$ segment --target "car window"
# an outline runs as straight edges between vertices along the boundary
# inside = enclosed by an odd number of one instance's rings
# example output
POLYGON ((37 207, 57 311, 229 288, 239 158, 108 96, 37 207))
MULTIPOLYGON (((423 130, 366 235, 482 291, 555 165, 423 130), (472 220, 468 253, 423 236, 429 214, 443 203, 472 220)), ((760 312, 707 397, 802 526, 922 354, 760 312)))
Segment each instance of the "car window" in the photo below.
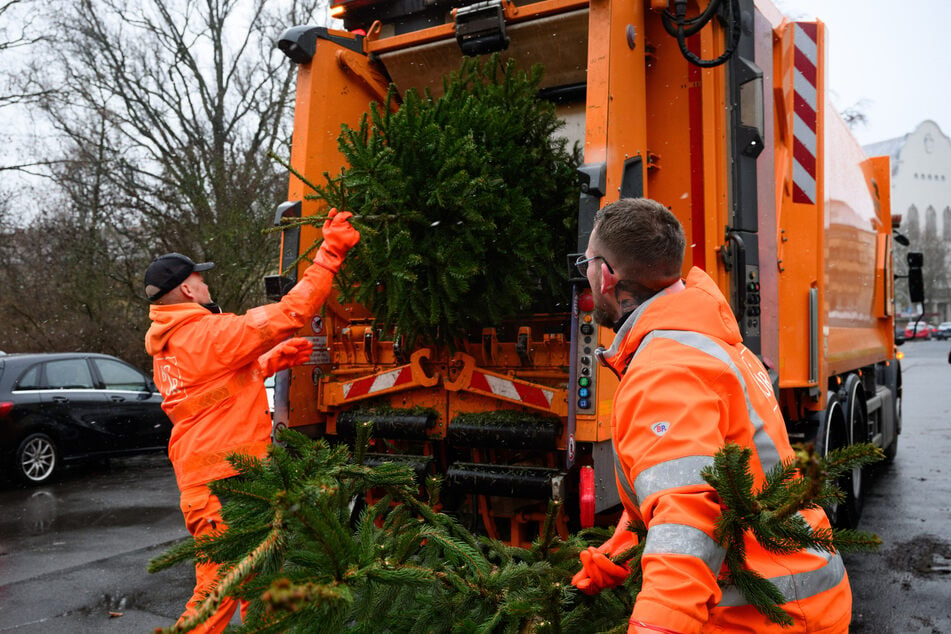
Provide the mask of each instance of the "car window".
POLYGON ((136 370, 120 362, 109 359, 93 359, 93 360, 107 389, 134 391, 147 391, 147 384, 145 376, 136 370))
POLYGON ((85 359, 65 359, 45 363, 46 387, 52 389, 93 389, 94 385, 90 371, 85 359))
POLYGON ((30 390, 43 389, 40 381, 42 364, 36 364, 21 376, 16 385, 15 390, 30 390))

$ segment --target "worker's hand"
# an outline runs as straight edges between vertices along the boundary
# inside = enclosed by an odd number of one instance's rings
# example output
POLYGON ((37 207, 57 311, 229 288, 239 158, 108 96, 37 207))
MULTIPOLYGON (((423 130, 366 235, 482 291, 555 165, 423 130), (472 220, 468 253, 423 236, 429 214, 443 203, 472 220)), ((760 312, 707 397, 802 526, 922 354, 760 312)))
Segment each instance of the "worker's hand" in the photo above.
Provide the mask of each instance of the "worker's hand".
POLYGON ((598 548, 599 551, 610 556, 617 556, 636 545, 637 543, 637 535, 628 529, 629 520, 626 515, 622 515, 615 533, 598 548))
POLYGON ((294 337, 279 344, 259 357, 258 362, 265 376, 270 376, 279 371, 305 363, 310 359, 313 349, 311 341, 303 337, 294 337))
POLYGON ((590 547, 580 553, 580 558, 582 565, 582 570, 575 574, 571 583, 584 593, 590 595, 596 594, 607 588, 618 586, 627 578, 630 573, 628 568, 614 563, 602 552, 598 548, 590 547))
POLYGON ((314 261, 335 274, 339 270, 348 251, 359 242, 360 238, 359 232, 350 224, 349 219, 354 215, 350 212, 338 212, 336 208, 332 208, 328 214, 328 218, 322 227, 323 240, 314 261))

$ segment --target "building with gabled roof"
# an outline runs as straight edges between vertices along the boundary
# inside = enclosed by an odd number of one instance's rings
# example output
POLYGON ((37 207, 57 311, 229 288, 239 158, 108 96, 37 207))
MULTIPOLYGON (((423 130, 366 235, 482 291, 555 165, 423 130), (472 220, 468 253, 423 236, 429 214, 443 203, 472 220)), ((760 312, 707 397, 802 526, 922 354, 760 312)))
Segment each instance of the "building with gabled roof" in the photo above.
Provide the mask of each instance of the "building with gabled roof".
MULTIPOLYGON (((951 252, 951 140, 934 121, 924 120, 912 132, 903 136, 864 146, 867 156, 891 156, 891 214, 901 216, 899 231, 911 241, 910 251, 920 251, 925 254, 924 271, 926 283, 925 314, 928 322, 951 321, 951 278, 948 274, 948 257, 951 252)), ((912 307, 898 305, 897 311, 912 312, 912 307)), ((895 270, 903 268, 899 263, 895 270)))

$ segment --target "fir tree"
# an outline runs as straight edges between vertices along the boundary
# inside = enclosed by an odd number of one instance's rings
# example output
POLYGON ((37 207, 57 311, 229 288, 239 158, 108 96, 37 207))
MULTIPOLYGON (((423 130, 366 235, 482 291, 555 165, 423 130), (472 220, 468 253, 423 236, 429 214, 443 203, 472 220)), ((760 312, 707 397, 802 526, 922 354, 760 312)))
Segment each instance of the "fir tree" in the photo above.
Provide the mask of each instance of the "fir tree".
POLYGON ((325 174, 326 185, 316 185, 295 172, 327 205, 354 212, 362 240, 348 259, 338 281, 345 298, 366 306, 386 333, 397 328, 411 346, 416 339, 453 344, 466 336, 467 328, 491 326, 530 309, 539 312, 566 311, 566 254, 571 250, 576 232, 579 150, 553 135, 562 125, 552 104, 537 97, 542 70, 538 65, 529 72, 518 70, 513 60, 503 64, 497 55, 483 62, 467 57, 460 69, 444 79, 442 96, 408 90, 401 96, 391 85, 385 104, 373 103, 356 128, 344 127, 337 143, 348 164, 336 177, 325 174))
MULTIPOLYGON (((629 563, 632 573, 623 585, 590 597, 576 591, 569 581, 579 567, 578 555, 585 547, 602 543, 611 532, 599 527, 560 539, 553 530, 558 504, 551 504, 548 520, 530 549, 517 548, 469 532, 453 518, 436 510, 439 480, 427 479, 422 497, 412 468, 392 462, 370 467, 362 464, 370 425, 363 425, 353 455, 346 446, 331 446, 324 440, 312 441, 292 430, 281 433, 284 446, 272 445, 265 460, 231 456, 239 475, 210 485, 226 501, 222 513, 230 529, 212 536, 186 541, 151 563, 152 572, 192 558, 224 564, 220 583, 200 607, 193 623, 166 631, 184 631, 212 614, 223 595, 244 598, 251 603, 241 632, 623 632, 640 586, 640 544, 614 560, 629 563), (355 513, 354 504, 370 488, 381 494, 378 501, 355 513)), ((778 624, 791 622, 778 603, 782 599, 772 584, 744 567, 742 535, 750 530, 769 551, 782 552, 808 547, 845 551, 874 549, 880 542, 876 536, 857 531, 809 531, 797 511, 843 496, 828 483, 846 470, 879 458, 881 451, 870 445, 851 446, 820 460, 811 450, 802 450, 795 460, 772 471, 761 491, 753 492, 749 451, 730 444, 717 454, 714 467, 703 474, 719 494, 724 508, 716 537, 726 549, 727 573, 720 585, 736 585, 749 601, 778 624)), ((645 526, 629 526, 644 544, 645 526)))

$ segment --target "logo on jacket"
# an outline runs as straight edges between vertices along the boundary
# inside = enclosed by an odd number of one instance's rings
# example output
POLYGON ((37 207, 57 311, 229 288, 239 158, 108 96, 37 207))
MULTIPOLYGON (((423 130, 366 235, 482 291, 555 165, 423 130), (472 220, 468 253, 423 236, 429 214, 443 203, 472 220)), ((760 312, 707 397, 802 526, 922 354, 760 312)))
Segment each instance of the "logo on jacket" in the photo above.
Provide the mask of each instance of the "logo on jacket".
POLYGON ((670 422, 663 421, 652 424, 650 428, 653 433, 658 436, 662 436, 668 431, 670 427, 670 422))
POLYGON ((157 384, 165 399, 170 401, 178 399, 183 399, 187 397, 177 360, 175 356, 167 356, 165 357, 156 357, 155 362, 158 373, 153 377, 157 384))

